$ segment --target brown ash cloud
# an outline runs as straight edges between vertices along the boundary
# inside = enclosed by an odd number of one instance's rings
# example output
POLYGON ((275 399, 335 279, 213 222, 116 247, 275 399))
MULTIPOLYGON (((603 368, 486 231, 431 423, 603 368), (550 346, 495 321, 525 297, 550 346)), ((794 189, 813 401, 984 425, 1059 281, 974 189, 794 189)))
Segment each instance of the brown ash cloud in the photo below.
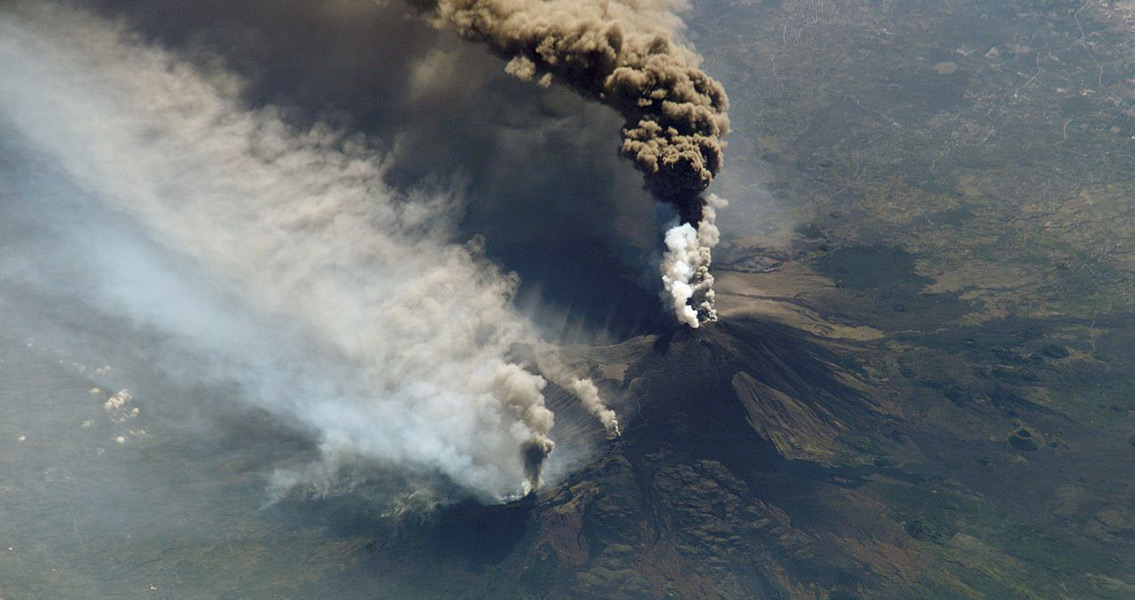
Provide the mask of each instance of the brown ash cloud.
POLYGON ((509 59, 508 72, 522 79, 535 79, 545 86, 555 81, 617 110, 624 120, 620 153, 634 163, 654 196, 677 207, 682 223, 698 224, 703 218, 703 194, 723 165, 723 138, 729 131, 728 100, 722 85, 700 69, 700 56, 677 39, 682 26, 671 3, 565 2, 490 0, 440 0, 426 6, 436 23, 454 29, 465 38, 487 44, 493 51, 509 59))

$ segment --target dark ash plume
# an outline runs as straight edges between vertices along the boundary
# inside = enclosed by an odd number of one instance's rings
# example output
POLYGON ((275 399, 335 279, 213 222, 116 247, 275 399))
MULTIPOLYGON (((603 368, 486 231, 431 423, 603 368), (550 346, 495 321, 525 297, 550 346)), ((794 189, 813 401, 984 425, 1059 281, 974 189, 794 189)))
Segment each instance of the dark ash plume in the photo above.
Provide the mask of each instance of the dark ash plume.
MULTIPOLYGON (((681 25, 672 12, 673 4, 663 1, 636 3, 586 1, 504 0, 434 0, 426 5, 438 25, 455 29, 463 37, 486 44, 509 60, 506 71, 524 80, 535 79, 543 86, 557 81, 618 111, 624 117, 622 152, 643 173, 647 188, 658 198, 677 207, 681 223, 698 227, 706 214, 703 194, 723 165, 723 136, 729 131, 728 102, 723 86, 699 68, 700 57, 674 39, 681 25)), ((712 295, 692 297, 693 306, 708 305, 708 311, 696 310, 702 318, 712 318, 712 295)), ((710 288, 695 281, 694 289, 710 288)))
POLYGON ((677 206, 683 222, 695 224, 701 220, 702 194, 723 165, 723 137, 728 131, 728 100, 722 85, 699 69, 700 57, 690 49, 675 43, 673 31, 678 25, 666 4, 633 6, 614 2, 548 2, 541 0, 507 2, 500 0, 438 0, 432 7, 438 21, 457 30, 464 37, 486 44, 510 60, 507 71, 523 80, 536 78, 546 85, 554 79, 617 110, 625 119, 621 152, 643 172, 649 189, 658 197, 677 206))

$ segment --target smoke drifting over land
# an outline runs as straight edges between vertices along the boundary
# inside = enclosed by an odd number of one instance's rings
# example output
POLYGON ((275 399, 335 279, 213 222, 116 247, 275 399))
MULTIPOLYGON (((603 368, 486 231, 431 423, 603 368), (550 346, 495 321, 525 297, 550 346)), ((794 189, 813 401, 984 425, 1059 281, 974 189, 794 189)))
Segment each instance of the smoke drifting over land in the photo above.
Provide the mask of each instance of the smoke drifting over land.
POLYGON ((719 84, 698 70, 698 56, 680 43, 681 24, 671 4, 441 3, 427 7, 429 18, 506 56, 509 75, 565 83, 548 91, 504 76, 499 60, 389 3, 281 0, 175 2, 159 0, 91 0, 102 16, 50 2, 15 2, 0 7, 0 119, 81 193, 70 199, 32 177, 4 214, 61 215, 54 234, 5 257, 0 274, 158 333, 178 350, 158 359, 161 368, 189 379, 237 386, 245 400, 315 435, 328 463, 277 476, 276 491, 335 471, 339 464, 359 459, 418 473, 436 473, 483 497, 506 498, 538 485, 552 449, 555 421, 543 398, 548 389, 564 388, 613 435, 620 425, 594 383, 560 364, 528 364, 515 358, 516 347, 540 342, 528 315, 535 315, 543 329, 566 334, 572 318, 633 331, 657 315, 658 269, 658 224, 673 215, 657 215, 633 172, 612 156, 610 134, 623 125, 621 152, 644 174, 649 192, 677 209, 680 223, 668 236, 661 285, 679 320, 693 326, 713 315, 709 252, 717 237, 704 191, 720 168, 727 102, 719 84), (518 299, 519 279, 499 265, 531 276, 527 294, 518 299), (547 316, 567 307, 563 326, 547 316))
MULTIPOLYGON (((162 365, 187 376, 238 385, 247 400, 315 431, 327 456, 352 455, 405 469, 439 472, 468 490, 501 499, 539 485, 542 465, 552 448, 553 415, 543 403, 546 379, 509 359, 511 346, 535 339, 528 323, 510 306, 517 280, 484 260, 478 239, 468 245, 449 242, 458 196, 433 192, 398 192, 384 182, 385 160, 367 141, 321 125, 297 130, 272 106, 250 111, 238 100, 244 81, 219 67, 206 73, 167 51, 143 44, 120 27, 78 11, 27 4, 0 12, 0 110, 27 139, 34 151, 47 156, 81 188, 92 213, 116 213, 136 225, 99 231, 68 230, 59 253, 81 263, 89 287, 79 290, 49 258, 31 256, 4 275, 29 281, 48 294, 66 295, 154 330, 197 358, 191 363, 162 365)), ((33 186, 10 209, 45 212, 62 200, 33 186)))
MULTIPOLYGON (((673 40, 681 25, 672 2, 595 2, 524 0, 439 0, 430 5, 436 21, 469 39, 480 41, 509 59, 506 71, 523 80, 537 79, 545 87, 556 81, 616 109, 624 117, 622 152, 643 173, 649 190, 658 198, 676 206, 681 224, 698 228, 708 215, 708 227, 712 227, 713 214, 706 215, 703 193, 723 166, 723 137, 728 131, 728 101, 723 87, 699 68, 700 56, 673 40)), ((712 278, 708 274, 709 252, 718 235, 714 234, 684 237, 699 244, 693 253, 700 255, 688 278, 678 286, 672 272, 664 272, 664 281, 679 320, 697 328, 699 317, 714 320, 712 278)), ((666 234, 672 251, 671 238, 684 235, 676 229, 666 234)))
POLYGON ((672 319, 658 310, 661 285, 657 276, 659 229, 673 215, 657 206, 628 162, 615 160, 614 144, 622 119, 612 109, 558 86, 545 90, 505 74, 500 58, 413 15, 402 0, 379 4, 366 0, 192 0, 89 0, 104 14, 127 23, 130 29, 209 71, 221 62, 248 83, 239 93, 247 106, 283 106, 282 119, 305 128, 320 120, 366 134, 383 155, 385 184, 398 191, 460 189, 464 202, 454 210, 454 228, 463 238, 484 234, 486 257, 521 276, 516 304, 549 339, 583 341, 624 337, 664 328, 672 319))

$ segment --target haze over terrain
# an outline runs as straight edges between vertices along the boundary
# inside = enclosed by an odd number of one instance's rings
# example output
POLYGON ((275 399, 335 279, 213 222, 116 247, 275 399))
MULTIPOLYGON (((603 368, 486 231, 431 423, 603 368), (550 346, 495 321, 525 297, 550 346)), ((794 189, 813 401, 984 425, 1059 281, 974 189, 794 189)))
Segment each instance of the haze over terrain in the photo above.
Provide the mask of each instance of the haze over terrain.
POLYGON ((279 597, 456 598, 1075 598, 1135 597, 1135 289, 1132 274, 1135 7, 1128 3, 823 1, 568 2, 293 0, 99 0, 72 2, 0 0, 0 596, 7 598, 279 597))

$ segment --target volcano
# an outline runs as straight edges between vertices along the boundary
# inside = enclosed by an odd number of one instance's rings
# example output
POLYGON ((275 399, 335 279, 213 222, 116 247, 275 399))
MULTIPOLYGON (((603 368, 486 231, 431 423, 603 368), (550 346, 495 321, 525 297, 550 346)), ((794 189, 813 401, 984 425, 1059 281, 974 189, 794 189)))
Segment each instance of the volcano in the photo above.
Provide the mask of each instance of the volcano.
POLYGON ((511 0, 311 1, 7 0, 0 8, 0 598, 304 598, 932 600, 1135 599, 1135 278, 1132 173, 1131 3, 851 2, 610 2, 511 0))
POLYGON ((592 375, 630 423, 623 436, 607 442, 593 461, 561 483, 510 505, 481 507, 470 502, 444 510, 436 518, 391 535, 371 559, 378 564, 440 565, 457 576, 445 579, 436 593, 443 598, 464 575, 491 573, 495 588, 478 591, 486 597, 579 598, 815 598, 819 590, 851 594, 861 588, 884 589, 922 560, 902 525, 880 513, 878 502, 860 488, 871 478, 893 471, 889 457, 915 453, 895 412, 879 401, 855 359, 830 342, 783 324, 753 316, 635 338, 614 346, 572 349, 587 355, 592 375))
MULTIPOLYGON (((1003 564, 1012 553, 1042 553, 1047 546, 1032 536, 1050 516, 1020 509, 1018 491, 1059 489, 1074 477, 1107 477, 1084 465, 1066 471, 1051 448, 1035 451, 1038 467, 1021 472, 1008 470, 1025 464, 1012 438, 1022 420, 1088 443, 1095 434, 1057 411, 1026 400, 1025 390, 983 373, 1007 367, 976 368, 977 376, 943 379, 939 372, 951 372, 949 354, 932 355, 930 362, 880 360, 879 346, 896 343, 861 329, 847 329, 793 303, 756 298, 757 283, 774 291, 777 277, 725 271, 722 280, 723 319, 695 330, 683 327, 609 346, 572 347, 627 426, 622 437, 604 442, 594 457, 560 482, 522 500, 501 507, 467 503, 443 509, 431 518, 394 528, 376 521, 366 533, 374 542, 365 567, 406 574, 410 581, 432 581, 424 597, 543 598, 760 598, 764 599, 955 598, 959 584, 1002 590, 1020 574, 981 571, 987 563, 1003 564), (965 532, 979 526, 995 532, 996 547, 965 532), (961 584, 943 562, 953 565, 969 583, 961 584)), ((1037 352, 1030 363, 987 341, 1018 334, 1024 347, 1046 348, 1020 324, 982 336, 977 329, 948 352, 961 352, 970 364, 1012 362, 1043 373, 1047 360, 1037 352)), ((553 430, 565 448, 602 437, 601 427, 553 430)), ((1081 544, 1085 557, 1101 551, 1081 544)))

